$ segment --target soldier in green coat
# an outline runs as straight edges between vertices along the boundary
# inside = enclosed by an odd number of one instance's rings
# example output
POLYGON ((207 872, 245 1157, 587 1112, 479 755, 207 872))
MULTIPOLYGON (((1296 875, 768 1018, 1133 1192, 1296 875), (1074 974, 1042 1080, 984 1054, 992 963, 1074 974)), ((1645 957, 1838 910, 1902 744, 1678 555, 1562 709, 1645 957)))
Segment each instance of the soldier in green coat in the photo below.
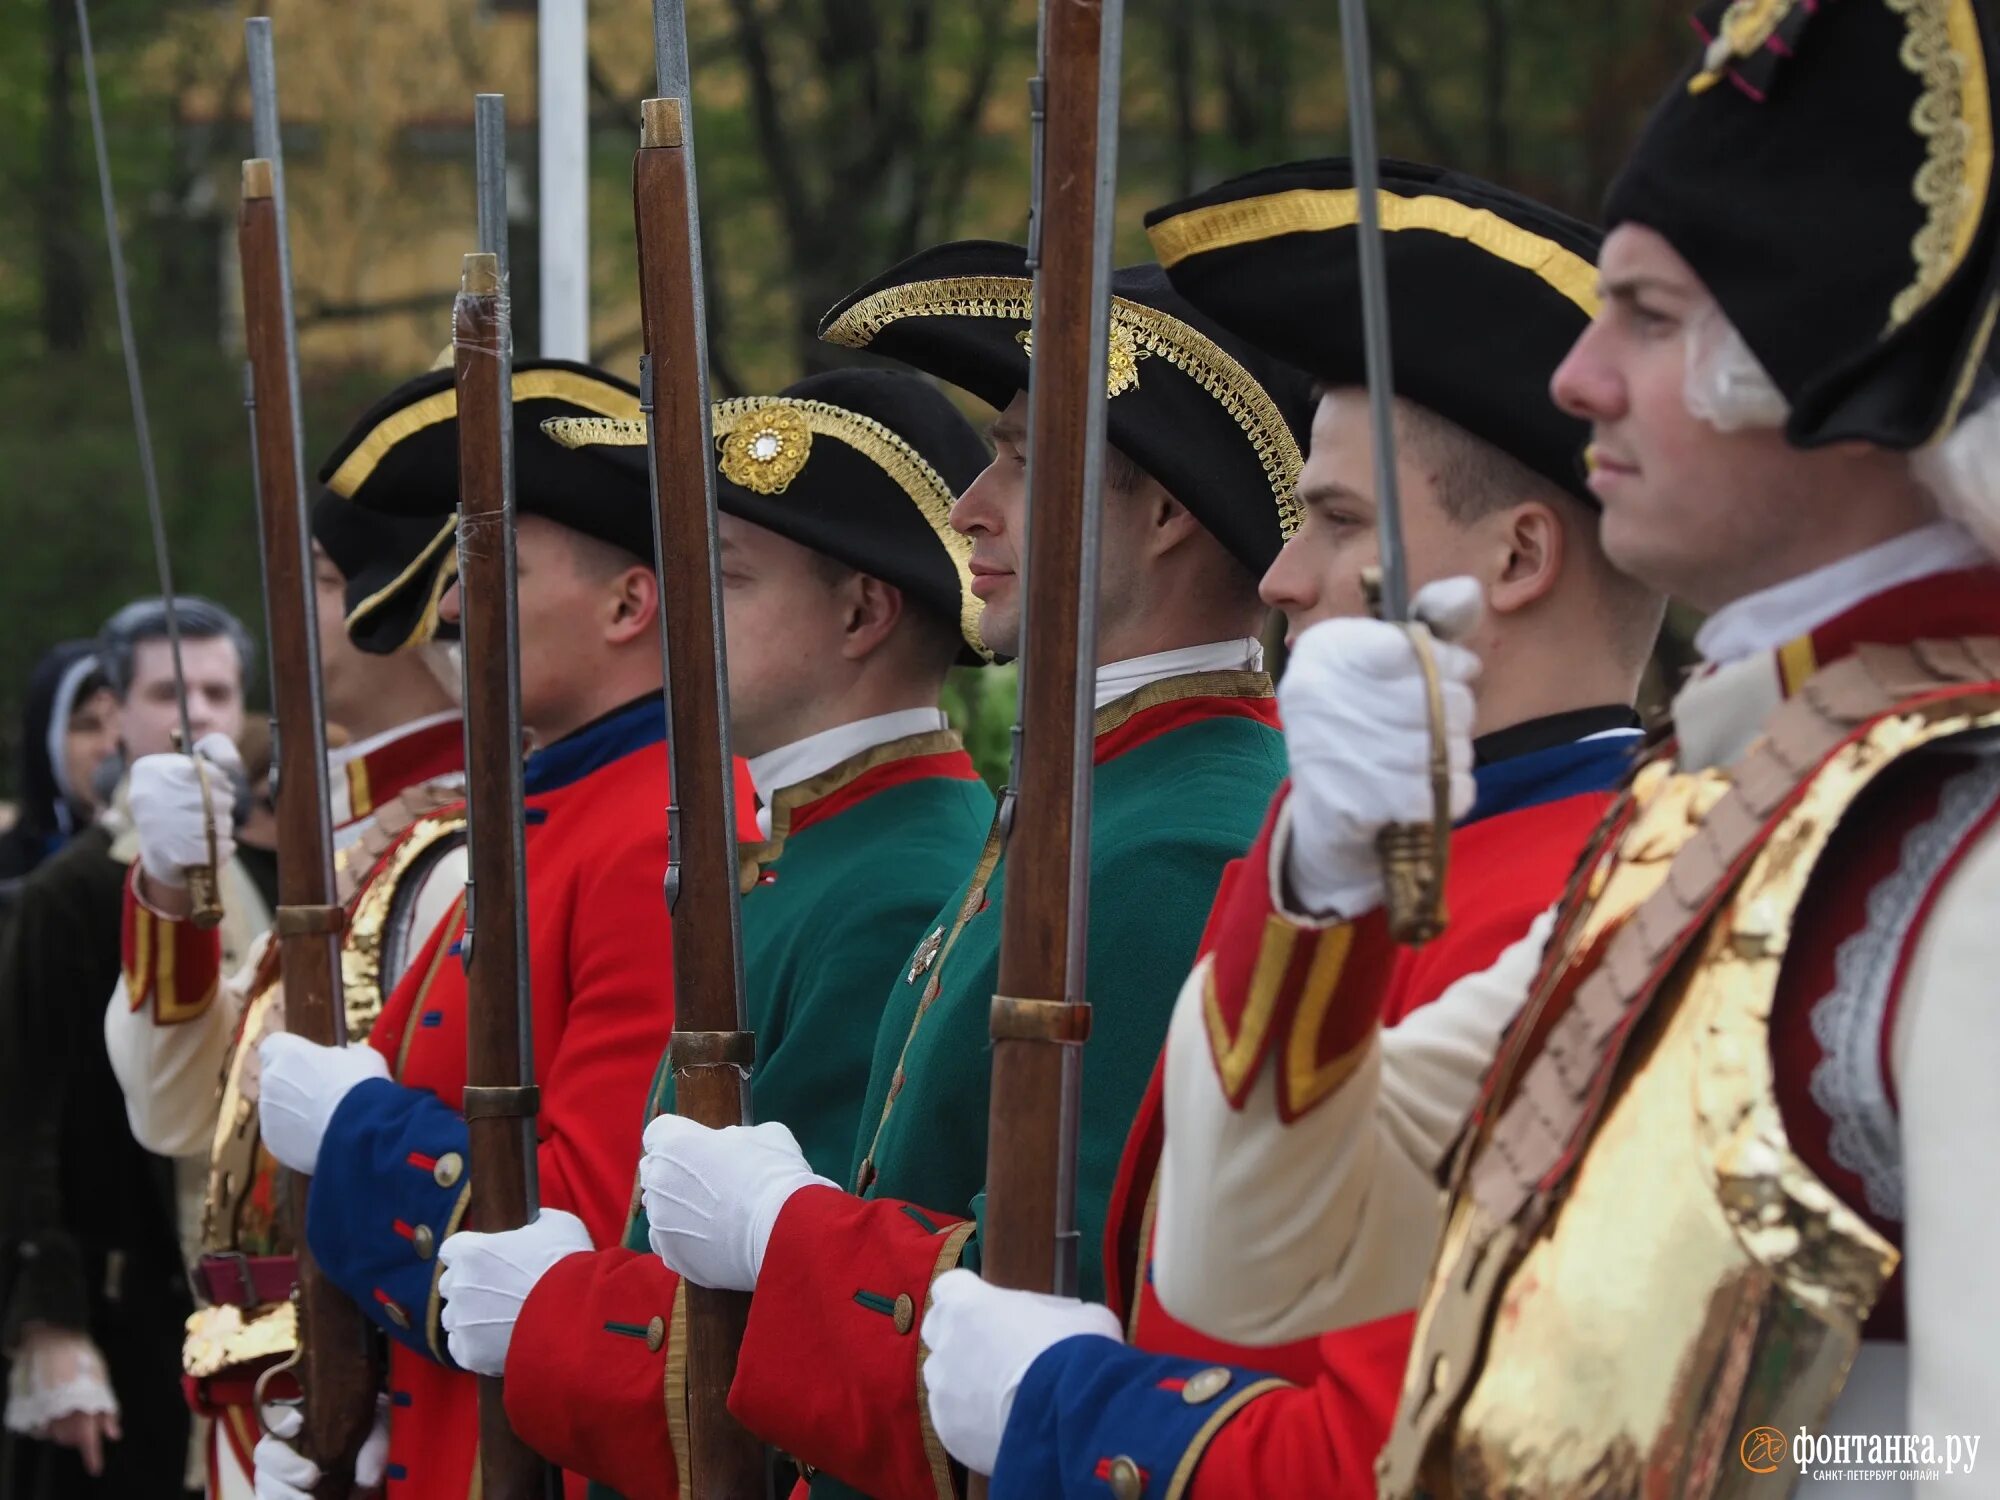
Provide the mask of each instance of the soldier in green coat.
MULTIPOLYGON (((1100 1288, 1099 1240, 1116 1164, 1225 864, 1248 848, 1285 766, 1268 679, 1262 673, 1256 581, 1290 531, 1307 393, 1302 380, 1202 320, 1151 266, 1120 271, 1113 280, 1107 470, 1100 571, 1087 980, 1094 1030, 1084 1053, 1077 1190, 1082 1287, 1100 1288)), ((1006 829, 1001 819, 953 897, 921 931, 890 981, 852 1164, 834 1181, 770 1126, 719 1132, 664 1119, 649 1127, 641 1177, 651 1243, 666 1263, 698 1283, 755 1293, 730 1407, 748 1426, 814 1473, 813 1495, 950 1496, 955 1478, 928 1420, 916 1332, 935 1276, 977 1259, 979 1202, 988 1147, 988 1012, 996 986, 1006 829)), ((920 254, 847 298, 821 324, 824 339, 892 356, 969 391, 996 409, 994 462, 958 500, 952 523, 973 540, 970 565, 987 644, 1009 656, 1020 648, 1030 281, 1018 247, 966 242, 920 254)), ((672 1366, 650 1431, 628 1418, 579 1429, 580 1459, 636 1497, 675 1493, 656 1466, 663 1442, 682 1452, 672 1366)))
MULTIPOLYGON (((967 586, 970 543, 947 524, 954 498, 987 463, 980 437, 935 386, 906 373, 854 369, 810 377, 775 397, 719 401, 713 411, 732 741, 757 788, 760 841, 739 850, 748 1021, 757 1039, 751 1086, 755 1118, 785 1122, 806 1157, 831 1173, 846 1169, 890 973, 975 859, 995 802, 937 704, 949 669, 990 659, 967 586)), ((593 1249, 579 1220, 548 1211, 532 1226, 505 1234, 451 1236, 440 1249, 449 1351, 454 1361, 481 1374, 506 1374, 510 1417, 523 1436, 565 1467, 595 1473, 563 1436, 580 1421, 610 1421, 638 1395, 657 1407, 677 1280, 647 1248, 645 1218, 636 1215, 625 1249, 575 1255, 545 1277, 556 1257, 593 1249)), ((545 423, 550 439, 644 471, 644 424, 591 417, 545 423)), ((662 1058, 650 1108, 672 1110, 673 1082, 662 1058)))

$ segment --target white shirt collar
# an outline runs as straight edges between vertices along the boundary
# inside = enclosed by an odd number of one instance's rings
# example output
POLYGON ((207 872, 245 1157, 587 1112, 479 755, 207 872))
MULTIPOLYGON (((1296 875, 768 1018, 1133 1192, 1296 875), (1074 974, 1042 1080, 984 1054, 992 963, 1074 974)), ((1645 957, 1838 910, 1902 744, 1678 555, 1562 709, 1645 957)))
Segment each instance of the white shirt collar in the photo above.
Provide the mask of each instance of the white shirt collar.
POLYGON ((950 721, 939 708, 915 708, 870 717, 825 730, 747 760, 748 771, 762 805, 756 815, 761 836, 768 839, 771 832, 771 806, 779 791, 805 782, 876 746, 917 735, 947 729, 950 721))
POLYGON ((459 721, 461 715, 455 710, 448 710, 402 723, 362 740, 335 748, 328 752, 329 765, 336 772, 355 760, 361 759, 394 742, 438 726, 459 721))
POLYGON ((1100 708, 1153 682, 1170 677, 1209 671, 1261 671, 1264 655, 1260 641, 1248 637, 1226 641, 1200 644, 1114 662, 1099 667, 1095 679, 1095 708, 1100 708))
POLYGON ((1694 644, 1708 663, 1723 664, 1778 647, 1804 635, 1878 593, 1928 575, 1980 565, 1990 559, 1976 540, 1953 522, 1938 521, 1721 607, 1703 623, 1694 644))

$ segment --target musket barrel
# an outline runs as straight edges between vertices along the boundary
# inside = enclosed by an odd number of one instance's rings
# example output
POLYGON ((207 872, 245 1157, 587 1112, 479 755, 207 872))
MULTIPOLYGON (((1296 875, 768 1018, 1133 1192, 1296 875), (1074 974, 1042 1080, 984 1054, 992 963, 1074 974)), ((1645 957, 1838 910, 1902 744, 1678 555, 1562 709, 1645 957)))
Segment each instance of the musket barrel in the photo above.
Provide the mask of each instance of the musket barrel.
MULTIPOLYGON (((670 897, 676 1025, 671 1057, 678 1112, 710 1126, 730 1126, 750 1119, 747 1079, 753 1041, 745 1028, 733 785, 706 360, 706 338, 683 15, 675 0, 655 6, 662 95, 642 104, 642 135, 634 166, 634 196, 646 357, 642 372, 657 556, 677 560, 674 586, 662 591, 661 623, 672 794, 670 897)), ((686 1358, 691 1500, 753 1500, 768 1493, 768 1464, 761 1444, 728 1414, 727 1400, 748 1311, 747 1296, 688 1285, 686 1358)))
MULTIPOLYGON (((463 1099, 472 1160, 470 1213, 483 1228, 510 1229, 531 1221, 536 1208, 532 1012, 529 999, 524 800, 512 451, 511 348, 504 261, 498 247, 465 255, 454 310, 454 378, 458 409, 459 507, 458 540, 470 862, 463 954, 467 981, 467 1081, 463 1099)), ((495 1500, 534 1500, 552 1493, 555 1472, 516 1436, 506 1418, 501 1380, 483 1377, 479 1383, 481 1492, 495 1500)), ((504 239, 504 133, 504 101, 499 95, 480 95, 476 107, 480 234, 482 242, 504 239)))
POLYGON ((1038 1291, 1072 1291, 1076 1264, 1074 1153, 1080 1097, 1080 1045, 1090 1025, 1083 990, 1087 908, 1096 578, 1107 394, 1110 260, 1122 7, 1117 0, 1098 6, 1051 0, 1044 13, 1041 86, 1030 97, 1045 112, 1037 170, 1034 354, 1030 373, 1029 480, 1019 737, 998 980, 991 1021, 993 1043, 983 1275, 999 1284, 1038 1291))
MULTIPOLYGON (((335 893, 324 734, 318 694, 319 658, 309 538, 302 495, 283 292, 282 234, 270 162, 259 159, 244 164, 239 231, 251 430, 276 733, 279 907, 276 915, 288 1030, 322 1045, 343 1045, 346 1037, 338 937, 343 913, 335 893)), ((378 1380, 371 1334, 358 1309, 319 1272, 303 1233, 308 1180, 293 1173, 287 1194, 299 1273, 300 1375, 305 1411, 304 1447, 324 1476, 316 1493, 329 1499, 349 1493, 354 1458, 372 1426, 378 1380)))

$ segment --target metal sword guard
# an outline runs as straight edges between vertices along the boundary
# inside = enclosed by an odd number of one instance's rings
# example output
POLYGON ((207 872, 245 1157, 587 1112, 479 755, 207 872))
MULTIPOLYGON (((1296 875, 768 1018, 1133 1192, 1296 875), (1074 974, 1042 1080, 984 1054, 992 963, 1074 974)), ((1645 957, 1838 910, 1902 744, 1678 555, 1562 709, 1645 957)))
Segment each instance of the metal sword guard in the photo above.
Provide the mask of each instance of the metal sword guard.
MULTIPOLYGON (((1451 831, 1450 772, 1441 679, 1436 663, 1433 634, 1423 622, 1395 622, 1409 637, 1425 685, 1429 743, 1428 774, 1432 796, 1432 817, 1426 823, 1392 823, 1379 830, 1375 844, 1383 875, 1384 905, 1391 936, 1397 942, 1415 948, 1438 937, 1447 921, 1444 894, 1451 831)), ((1382 584, 1379 568, 1364 568, 1361 585, 1371 611, 1381 618, 1382 584)))

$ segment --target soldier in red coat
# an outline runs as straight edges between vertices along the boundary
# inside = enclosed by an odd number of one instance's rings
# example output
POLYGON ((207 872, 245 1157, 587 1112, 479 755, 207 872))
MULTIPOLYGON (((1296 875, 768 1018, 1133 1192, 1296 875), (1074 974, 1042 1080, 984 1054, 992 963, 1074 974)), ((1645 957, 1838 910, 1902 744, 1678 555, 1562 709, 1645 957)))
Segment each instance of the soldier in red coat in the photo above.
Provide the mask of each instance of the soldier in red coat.
MULTIPOLYGON (((1456 648, 1490 664, 1460 705, 1470 711, 1472 799, 1451 839, 1445 936, 1415 951, 1373 941, 1364 963, 1340 926, 1289 918, 1287 900, 1302 885, 1323 900, 1328 871, 1284 872, 1272 854, 1316 780, 1369 778, 1375 752, 1335 769, 1314 758, 1329 723, 1369 697, 1368 682, 1331 675, 1321 647, 1363 609, 1361 568, 1376 561, 1376 507, 1358 300, 1355 195, 1348 163, 1333 160, 1258 171, 1150 216, 1154 242, 1177 285, 1224 324, 1319 376, 1322 392, 1299 492, 1307 520, 1262 582, 1265 600, 1288 614, 1295 654, 1279 689, 1298 786, 1280 791, 1258 842, 1223 883, 1188 990, 1198 995, 1218 1077, 1240 1099, 1270 1066, 1288 1115, 1307 1111, 1342 1079, 1346 1049, 1329 1018, 1364 1013, 1421 1034, 1427 1004, 1524 935, 1561 886, 1640 748, 1632 702, 1660 615, 1657 596, 1615 573, 1596 543, 1596 507, 1575 461, 1586 431, 1547 401, 1546 382, 1594 310, 1595 231, 1524 198, 1462 174, 1387 162, 1382 177, 1396 360, 1399 482, 1412 577, 1436 609, 1458 591, 1485 596, 1484 616, 1456 631, 1456 648), (1280 203, 1296 215, 1275 233, 1246 233, 1280 203)), ((924 1328, 931 1416, 947 1446, 1006 1496, 1347 1494, 1363 1486, 1392 1411, 1411 1335, 1410 1313, 1279 1347, 1243 1347, 1197 1332, 1168 1313, 1152 1284, 1151 1253, 1164 1125, 1158 1073, 1125 1152, 1105 1245, 1110 1310, 947 1278, 924 1328)))
MULTIPOLYGON (((537 1161, 542 1204, 574 1213, 600 1238, 622 1229, 651 1068, 671 1032, 673 1007, 667 918, 661 903, 668 792, 650 507, 645 487, 541 435, 542 417, 581 413, 634 420, 639 412, 632 387, 585 366, 552 361, 515 367, 521 716, 534 746, 524 772, 534 1072, 541 1091, 537 1161)), ((284 1165, 312 1174, 306 1237, 321 1267, 390 1336, 384 1480, 388 1497, 466 1495, 474 1483, 477 1437, 474 1379, 451 1365, 439 1321, 436 1246, 464 1221, 469 1189, 466 1124, 458 1106, 466 1068, 466 980, 457 952, 465 917, 462 897, 419 948, 363 1047, 328 1049, 282 1033, 263 1041, 259 1121, 265 1145, 284 1165)), ((442 515, 452 502, 456 433, 436 397, 451 390, 448 370, 404 387, 329 460, 325 475, 336 489, 355 465, 381 466, 363 496, 381 510, 442 515)), ((316 1483, 311 1464, 274 1437, 257 1445, 260 1494, 284 1494, 316 1483)), ((455 623, 460 605, 455 584, 438 601, 440 618, 455 623)))

